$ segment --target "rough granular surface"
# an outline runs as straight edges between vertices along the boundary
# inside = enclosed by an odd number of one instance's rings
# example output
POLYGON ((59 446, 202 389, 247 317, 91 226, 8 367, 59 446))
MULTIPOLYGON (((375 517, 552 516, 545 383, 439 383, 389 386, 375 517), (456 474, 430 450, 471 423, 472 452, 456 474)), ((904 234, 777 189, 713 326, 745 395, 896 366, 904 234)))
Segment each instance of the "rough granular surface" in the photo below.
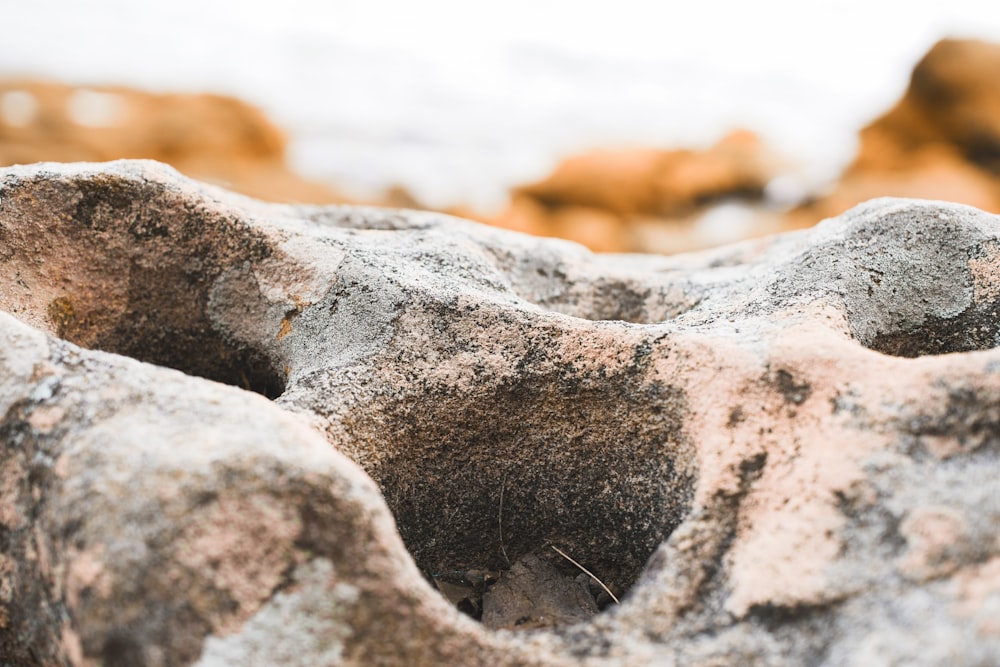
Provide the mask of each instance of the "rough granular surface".
POLYGON ((296 207, 263 204, 191 181, 154 162, 119 162, 95 165, 44 164, 0 170, 0 460, 0 663, 13 666, 338 665, 721 665, 994 664, 1000 647, 1000 218, 965 206, 914 200, 875 200, 807 231, 676 257, 594 255, 571 243, 527 237, 436 214, 349 207, 296 207))

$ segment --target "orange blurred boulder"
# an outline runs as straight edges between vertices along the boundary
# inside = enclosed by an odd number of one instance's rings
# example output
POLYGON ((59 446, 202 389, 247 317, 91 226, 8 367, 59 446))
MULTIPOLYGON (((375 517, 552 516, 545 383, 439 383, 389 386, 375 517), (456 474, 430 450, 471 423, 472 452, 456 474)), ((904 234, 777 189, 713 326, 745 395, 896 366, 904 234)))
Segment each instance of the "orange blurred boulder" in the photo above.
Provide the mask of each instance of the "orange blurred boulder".
POLYGON ((583 206, 605 210, 624 217, 638 215, 671 216, 684 215, 711 201, 732 196, 759 198, 772 173, 758 137, 750 132, 741 130, 732 133, 706 151, 641 149, 596 151, 567 159, 545 180, 516 189, 517 193, 530 197, 551 208, 566 206, 583 206))
POLYGON ((655 181, 667 151, 651 149, 618 150, 602 150, 571 157, 562 162, 551 175, 539 182, 518 188, 515 193, 529 197, 550 208, 569 206, 586 206, 603 209, 619 215, 631 215, 655 210, 657 197, 655 181))
POLYGON ((0 165, 52 161, 104 161, 121 158, 147 158, 167 162, 186 174, 262 199, 316 203, 346 201, 343 197, 322 184, 309 181, 291 171, 286 162, 286 137, 260 110, 234 98, 210 94, 158 94, 117 87, 79 87, 38 81, 12 80, 0 82, 0 165))
MULTIPOLYGON (((349 203, 347 198, 325 185, 304 179, 287 167, 285 135, 261 111, 235 98, 209 94, 159 94, 118 87, 82 87, 28 80, 0 81, 0 166, 45 161, 67 162, 146 158, 168 163, 189 176, 265 200, 310 203, 349 203)), ((567 159, 545 180, 513 190, 507 209, 497 215, 484 215, 464 207, 452 207, 445 212, 509 229, 541 236, 555 236, 577 241, 598 252, 660 250, 645 243, 650 228, 663 226, 674 237, 693 222, 709 203, 729 197, 757 199, 776 169, 756 134, 743 130, 733 132, 705 151, 645 149, 599 151, 567 159)), ((375 204, 402 208, 429 209, 401 185, 388 188, 375 204)), ((680 237, 679 248, 699 247, 688 235, 680 237)))
POLYGON ((897 196, 944 200, 963 203, 994 212, 1000 210, 1000 45, 974 40, 945 39, 937 43, 914 68, 908 90, 894 107, 861 131, 858 155, 832 193, 790 214, 793 226, 808 226, 823 218, 835 216, 856 204, 876 196, 897 196))
POLYGON ((895 107, 862 131, 862 144, 855 167, 861 169, 891 169, 900 165, 914 153, 934 144, 944 144, 954 148, 965 160, 994 174, 1000 173, 1000 45, 981 41, 947 39, 938 42, 914 68, 909 88, 895 107))
POLYGON ((625 220, 620 216, 605 209, 590 206, 570 205, 551 208, 524 194, 515 192, 508 206, 501 214, 491 217, 471 216, 467 214, 461 216, 506 229, 539 236, 556 237, 567 239, 580 243, 597 252, 618 252, 630 250, 630 234, 625 220))
POLYGON ((600 150, 568 158, 548 177, 536 183, 515 188, 507 211, 488 220, 491 224, 530 233, 571 239, 598 251, 648 251, 636 231, 637 225, 661 224, 674 226, 687 224, 707 205, 727 198, 759 199, 775 170, 774 161, 762 146, 758 136, 748 131, 740 130, 731 133, 706 151, 648 149, 600 150))

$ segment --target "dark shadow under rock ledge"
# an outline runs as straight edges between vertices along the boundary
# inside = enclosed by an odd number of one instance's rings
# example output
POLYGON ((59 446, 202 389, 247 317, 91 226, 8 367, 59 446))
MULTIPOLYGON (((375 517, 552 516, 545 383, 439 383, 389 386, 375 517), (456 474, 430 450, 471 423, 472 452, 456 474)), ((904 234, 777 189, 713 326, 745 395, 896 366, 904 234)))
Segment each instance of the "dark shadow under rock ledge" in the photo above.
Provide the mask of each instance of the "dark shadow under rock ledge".
POLYGON ((44 164, 0 170, 0 470, 0 655, 6 665, 607 665, 990 664, 1000 647, 1000 218, 958 204, 878 199, 804 232, 676 257, 600 256, 569 243, 523 236, 436 214, 348 207, 297 207, 263 204, 191 181, 154 162, 44 164), (524 568, 577 582, 565 595, 602 595, 595 583, 552 553, 556 547, 593 573, 623 603, 549 624, 537 604, 521 630, 487 630, 443 597, 456 586, 514 579, 524 568))

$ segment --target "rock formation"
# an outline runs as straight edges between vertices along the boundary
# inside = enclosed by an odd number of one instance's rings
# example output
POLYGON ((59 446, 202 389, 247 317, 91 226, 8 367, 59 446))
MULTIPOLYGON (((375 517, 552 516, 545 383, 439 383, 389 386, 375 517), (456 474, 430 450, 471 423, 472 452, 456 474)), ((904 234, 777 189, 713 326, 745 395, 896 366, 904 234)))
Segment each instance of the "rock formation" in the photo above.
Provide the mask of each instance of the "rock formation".
POLYGON ((890 169, 902 167, 907 159, 927 149, 935 148, 952 151, 963 159, 994 174, 1000 173, 1000 85, 995 74, 1000 66, 1000 45, 976 40, 945 39, 937 43, 914 68, 909 86, 903 97, 893 108, 862 131, 862 146, 855 165, 859 169, 890 169))
POLYGON ((961 202, 994 212, 1000 212, 1000 78, 1000 45, 974 40, 945 39, 937 43, 914 68, 908 90, 895 106, 861 131, 858 155, 832 193, 792 214, 792 224, 811 225, 821 218, 836 215, 856 204, 876 196, 892 195, 961 202))
POLYGON ((267 205, 194 182, 154 162, 120 162, 103 165, 38 165, 0 170, 0 591, 0 653, 7 665, 722 665, 989 664, 1000 654, 1000 218, 964 206, 888 199, 873 202, 807 231, 676 257, 598 256, 567 242, 531 238, 436 214, 360 208, 267 205), (575 598, 585 613, 546 623, 547 606, 500 616, 493 631, 458 610, 435 583, 448 578, 497 590, 491 605, 519 595, 519 581, 573 579, 547 599, 560 615, 575 598), (592 617, 595 586, 553 548, 571 557, 622 600, 592 617))
POLYGON ((658 225, 682 228, 691 222, 689 218, 709 204, 725 199, 759 200, 768 181, 775 175, 775 159, 768 154, 755 134, 743 130, 733 132, 705 151, 646 149, 597 151, 568 158, 546 179, 513 190, 510 208, 500 216, 487 222, 506 228, 574 240, 600 251, 636 251, 644 247, 632 230, 645 219, 656 219, 658 225))
POLYGON ((0 85, 0 166, 48 161, 104 161, 122 158, 148 158, 168 163, 189 176, 211 182, 256 197, 274 201, 314 203, 343 203, 348 200, 325 185, 304 179, 289 168, 286 161, 287 140, 284 133, 258 109, 242 101, 222 95, 153 93, 119 86, 82 87, 32 80, 1 80, 0 85))

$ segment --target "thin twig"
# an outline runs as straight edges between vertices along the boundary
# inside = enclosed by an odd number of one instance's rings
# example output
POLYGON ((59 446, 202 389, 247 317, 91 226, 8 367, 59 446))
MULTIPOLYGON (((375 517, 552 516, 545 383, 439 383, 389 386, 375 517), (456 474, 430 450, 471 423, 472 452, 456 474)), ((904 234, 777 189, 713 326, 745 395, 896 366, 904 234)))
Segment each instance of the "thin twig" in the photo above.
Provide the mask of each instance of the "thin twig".
POLYGON ((508 567, 512 567, 505 549, 502 526, 502 520, 503 502, 506 479, 507 479, 507 472, 505 471, 502 481, 499 500, 498 521, 498 525, 500 549, 508 567))
POLYGON ((606 592, 616 604, 620 604, 619 600, 603 582, 599 578, 561 550, 553 545, 549 545, 552 549, 565 558, 582 571, 593 579, 606 592))

